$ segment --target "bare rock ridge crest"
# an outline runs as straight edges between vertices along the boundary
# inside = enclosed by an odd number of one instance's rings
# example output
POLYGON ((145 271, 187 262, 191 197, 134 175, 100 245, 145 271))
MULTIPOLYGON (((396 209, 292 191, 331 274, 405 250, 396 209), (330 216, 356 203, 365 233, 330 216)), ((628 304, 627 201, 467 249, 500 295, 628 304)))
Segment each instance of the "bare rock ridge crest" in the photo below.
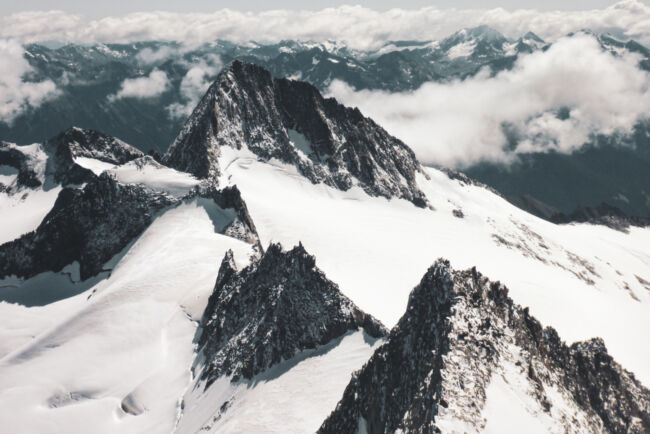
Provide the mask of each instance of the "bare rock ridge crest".
POLYGON ((25 188, 51 188, 55 185, 63 186, 52 208, 36 229, 0 246, 0 278, 11 276, 27 279, 47 271, 58 272, 75 261, 79 263, 81 280, 85 280, 100 273, 104 264, 136 238, 148 227, 159 212, 193 198, 209 199, 223 210, 232 210, 226 214, 231 218, 215 230, 253 245, 257 252, 261 252, 257 231, 243 199, 236 185, 219 189, 211 181, 198 186, 183 197, 178 197, 138 184, 123 184, 107 171, 99 175, 77 163, 74 158, 84 157, 116 165, 124 164, 134 160, 139 164, 158 164, 138 150, 119 140, 95 131, 72 127, 43 144, 45 161, 33 161, 37 157, 12 144, 0 142, 0 163, 8 162, 19 171, 17 191, 8 193, 22 194, 25 188), (44 173, 38 173, 38 165, 45 165, 44 173), (22 172, 26 181, 20 178, 22 172))
POLYGON ((351 331, 362 330, 373 339, 385 337, 387 332, 383 325, 371 316, 363 312, 341 293, 337 285, 329 280, 315 265, 315 258, 307 253, 301 244, 286 252, 279 244, 271 244, 261 258, 254 260, 252 264, 238 271, 231 252, 227 253, 221 264, 214 290, 205 309, 198 335, 198 350, 200 355, 195 366, 197 374, 207 387, 221 376, 231 377, 232 381, 248 380, 283 360, 289 360, 300 351, 317 348, 351 331))
POLYGON ((490 382, 500 375, 520 393, 526 393, 539 414, 548 415, 555 424, 552 429, 558 432, 590 432, 641 433, 650 432, 650 392, 609 356, 602 340, 597 338, 567 346, 552 327, 544 327, 524 309, 512 302, 505 287, 497 282, 491 282, 475 270, 454 271, 447 260, 437 260, 410 295, 407 311, 390 333, 387 342, 377 349, 365 366, 354 375, 337 407, 319 429, 319 433, 372 433, 409 432, 425 433, 446 432, 461 426, 463 431, 481 431, 486 423, 483 414, 490 382))
POLYGON ((263 160, 276 159, 296 166, 297 170, 314 183, 323 183, 345 191, 357 185, 372 196, 394 197, 406 199, 421 207, 426 205, 425 195, 417 188, 415 177, 422 169, 412 150, 401 141, 391 136, 372 120, 363 116, 358 109, 345 107, 332 98, 324 98, 314 86, 304 82, 273 78, 269 72, 260 66, 235 60, 220 73, 192 114, 164 158, 166 165, 191 173, 200 178, 217 177, 220 173, 218 162, 221 147, 227 146, 237 149, 246 147, 263 160))

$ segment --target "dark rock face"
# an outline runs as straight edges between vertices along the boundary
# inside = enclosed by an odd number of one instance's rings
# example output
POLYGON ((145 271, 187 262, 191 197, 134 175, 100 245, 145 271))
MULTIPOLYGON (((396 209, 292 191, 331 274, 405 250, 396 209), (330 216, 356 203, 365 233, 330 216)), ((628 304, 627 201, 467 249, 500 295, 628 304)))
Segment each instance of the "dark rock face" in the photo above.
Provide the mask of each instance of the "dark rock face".
POLYGON ((34 162, 30 161, 29 156, 19 150, 15 145, 0 140, 0 165, 6 165, 14 168, 18 171, 17 180, 19 185, 27 187, 38 187, 42 185, 42 182, 39 178, 34 168, 34 162))
POLYGON ((220 190, 216 188, 213 184, 209 183, 207 185, 201 186, 194 192, 187 197, 194 195, 211 199, 223 210, 230 209, 234 212, 233 220, 227 226, 221 230, 221 233, 246 242, 253 245, 258 253, 262 253, 263 249, 260 243, 258 234, 252 218, 250 215, 246 204, 242 197, 240 192, 236 185, 226 187, 220 190))
POLYGON ((637 226, 644 227, 650 225, 650 216, 630 216, 617 207, 604 203, 591 207, 579 207, 570 214, 558 213, 552 216, 550 220, 556 223, 588 223, 605 225, 614 229, 625 231, 631 226, 637 226))
POLYGON ((380 323, 360 310, 347 298, 340 293, 337 285, 330 281, 315 265, 315 259, 307 253, 301 245, 285 253, 279 244, 271 244, 261 258, 242 270, 237 270, 230 251, 225 257, 220 268, 214 291, 210 298, 202 319, 199 340, 199 349, 203 366, 199 375, 207 387, 218 378, 225 375, 232 376, 232 381, 251 378, 283 360, 289 359, 302 350, 313 349, 354 330, 362 329, 369 335, 376 338, 385 336, 387 332, 380 323))
POLYGON ((168 165, 203 178, 217 176, 220 171, 217 161, 222 145, 238 149, 244 145, 263 160, 274 158, 296 166, 303 175, 315 183, 321 182, 346 191, 357 183, 368 193, 375 196, 404 198, 419 206, 425 206, 425 197, 415 184, 415 175, 421 168, 412 150, 399 140, 391 136, 369 118, 365 118, 358 110, 344 107, 331 98, 325 100, 315 87, 307 83, 273 78, 267 70, 252 64, 235 61, 222 72, 197 107, 166 155, 165 160, 168 165))
POLYGON ((95 178, 82 189, 64 188, 59 195, 52 209, 36 230, 17 239, 0 246, 0 277, 12 275, 28 278, 45 271, 59 271, 67 265, 75 261, 79 261, 81 278, 85 280, 101 271, 102 265, 121 250, 150 224, 155 213, 165 207, 172 204, 172 200, 163 194, 155 193, 140 186, 118 184, 107 172, 95 178))
POLYGON ((558 431, 583 432, 648 432, 650 428, 650 392, 610 357, 600 339, 577 343, 569 347, 560 340, 554 328, 544 328, 525 310, 511 301, 506 287, 489 281, 474 269, 460 272, 452 270, 447 261, 440 260, 431 267, 411 294, 406 313, 391 332, 387 342, 378 349, 368 363, 353 378, 336 408, 320 429, 320 433, 356 433, 361 426, 371 433, 408 432, 432 433, 449 431, 450 423, 461 422, 466 429, 480 430, 486 426, 482 410, 486 401, 486 390, 492 378, 499 375, 515 375, 525 384, 529 398, 538 404, 540 411, 552 417, 558 431))
POLYGON ((55 181, 64 185, 69 184, 80 184, 94 178, 93 172, 76 164, 73 158, 80 157, 90 158, 117 165, 123 164, 143 156, 143 153, 118 139, 95 131, 72 127, 46 142, 44 148, 53 154, 53 161, 49 162, 48 171, 52 173, 55 181))

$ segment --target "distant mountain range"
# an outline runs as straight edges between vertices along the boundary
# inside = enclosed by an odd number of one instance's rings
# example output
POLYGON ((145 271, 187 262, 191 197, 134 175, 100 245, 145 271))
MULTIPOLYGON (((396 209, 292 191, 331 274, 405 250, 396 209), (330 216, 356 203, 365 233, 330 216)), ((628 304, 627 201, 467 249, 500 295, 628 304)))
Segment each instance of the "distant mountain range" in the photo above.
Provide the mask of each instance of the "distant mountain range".
MULTIPOLYGON (((394 41, 372 51, 353 50, 336 43, 317 43, 286 41, 275 44, 216 42, 195 47, 187 47, 174 42, 142 42, 130 44, 67 45, 58 47, 33 44, 27 46, 25 56, 34 70, 25 79, 34 81, 52 79, 61 93, 36 108, 29 109, 10 124, 0 122, 0 139, 25 144, 41 141, 59 133, 63 127, 75 125, 104 132, 122 139, 143 151, 165 152, 196 104, 223 65, 238 59, 261 65, 276 76, 305 80, 325 92, 333 80, 342 80, 357 89, 378 89, 392 92, 412 90, 429 81, 441 82, 469 77, 488 66, 493 74, 511 68, 520 55, 548 48, 550 44, 530 32, 517 39, 511 39, 486 26, 461 30, 440 41, 394 41), (164 72, 167 82, 162 92, 147 98, 117 97, 125 80, 148 77, 155 71, 164 72)), ((570 155, 555 152, 522 154, 519 162, 506 167, 499 163, 478 163, 463 170, 472 177, 496 189, 520 206, 535 205, 526 209, 544 218, 560 213, 569 214, 579 207, 609 204, 630 215, 646 215, 650 213, 650 123, 639 123, 631 137, 601 137, 570 155)), ((594 35, 604 49, 618 55, 624 49, 641 55, 641 67, 650 71, 650 50, 635 41, 621 41, 610 35, 594 35)))

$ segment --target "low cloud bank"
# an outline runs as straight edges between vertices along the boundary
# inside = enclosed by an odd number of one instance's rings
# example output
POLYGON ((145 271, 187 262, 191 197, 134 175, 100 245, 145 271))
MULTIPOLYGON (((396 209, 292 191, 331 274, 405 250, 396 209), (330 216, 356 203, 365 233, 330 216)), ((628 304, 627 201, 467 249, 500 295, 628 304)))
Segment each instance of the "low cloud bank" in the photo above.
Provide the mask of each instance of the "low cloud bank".
POLYGON ((160 95, 168 89, 169 85, 169 80, 166 73, 155 68, 148 76, 129 79, 127 79, 122 82, 120 90, 114 95, 109 96, 109 100, 113 101, 118 99, 127 98, 152 98, 160 95))
POLYGON ((0 122, 11 124, 14 119, 30 107, 34 108, 39 106, 48 99, 57 95, 58 91, 54 82, 47 80, 38 82, 24 81, 24 77, 33 70, 24 56, 24 48, 15 40, 0 40, 0 84, 0 122))
POLYGON ((596 134, 630 133, 638 121, 650 116, 650 75, 638 67, 639 57, 628 52, 618 57, 604 51, 593 36, 581 34, 558 40, 549 50, 520 57, 512 70, 501 72, 492 78, 486 69, 474 77, 447 83, 428 83, 413 92, 391 93, 380 91, 356 91, 343 82, 337 81, 330 86, 329 93, 344 104, 359 107, 361 111, 412 147, 422 162, 462 168, 481 161, 511 162, 520 153, 556 151, 569 154, 580 148, 596 134))
POLYGON ((189 116, 209 87, 214 77, 221 69, 223 65, 219 57, 215 55, 208 55, 207 57, 189 65, 189 69, 183 78, 180 85, 180 92, 183 99, 183 103, 174 103, 167 108, 169 115, 172 119, 183 119, 189 116))
POLYGON ((444 37, 460 28, 486 24, 514 38, 531 30, 544 38, 554 40, 570 32, 586 28, 598 31, 618 30, 628 36, 650 43, 650 7, 638 0, 624 0, 608 8, 578 11, 553 11, 489 9, 440 9, 433 7, 409 10, 396 8, 386 11, 377 11, 359 6, 344 6, 314 11, 280 10, 257 12, 247 12, 224 9, 208 13, 139 12, 119 17, 109 17, 93 20, 59 11, 23 12, 0 18, 0 38, 18 38, 24 42, 55 40, 84 43, 101 42, 129 42, 145 40, 172 40, 188 42, 204 42, 222 39, 238 42, 254 40, 261 42, 277 42, 284 39, 324 41, 329 40, 341 41, 351 48, 362 49, 376 48, 390 40, 434 40, 444 37))

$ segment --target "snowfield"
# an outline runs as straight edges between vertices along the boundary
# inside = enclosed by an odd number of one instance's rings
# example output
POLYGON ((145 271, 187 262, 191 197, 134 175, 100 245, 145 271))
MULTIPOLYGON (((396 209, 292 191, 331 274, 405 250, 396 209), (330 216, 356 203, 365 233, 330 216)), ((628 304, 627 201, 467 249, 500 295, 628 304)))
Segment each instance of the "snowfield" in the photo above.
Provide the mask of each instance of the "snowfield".
POLYGON ((359 370, 383 341, 370 338, 362 330, 348 334, 316 350, 305 351, 273 367, 251 380, 231 383, 230 378, 223 377, 216 382, 204 393, 204 384, 199 382, 185 395, 184 411, 176 431, 179 434, 190 434, 200 432, 260 433, 265 432, 290 433, 311 433, 316 431, 338 402, 354 371, 359 370), (219 408, 224 401, 228 403, 224 408, 219 408))
POLYGON ((418 184, 435 210, 418 208, 404 200, 370 197, 357 188, 342 192, 322 184, 314 185, 298 174, 295 168, 276 161, 261 163, 248 151, 223 148, 220 166, 226 168, 220 181, 237 185, 246 201, 263 246, 274 240, 288 247, 300 242, 316 257, 317 265, 359 307, 391 328, 404 312, 409 293, 436 258, 445 257, 458 269, 476 266, 480 272, 507 285, 514 301, 526 307, 544 324, 555 327, 562 338, 569 343, 598 336, 603 338, 611 355, 646 385, 650 385, 650 348, 642 344, 650 331, 650 289, 647 284, 650 280, 650 229, 631 227, 628 234, 605 227, 585 224, 559 226, 537 218, 515 207, 496 194, 482 187, 464 184, 435 169, 425 169, 430 179, 419 176, 418 184), (464 217, 455 217, 453 210, 460 210, 464 217))
POLYGON ((81 294, 41 308, 26 308, 2 303, 3 322, 15 333, 3 329, 3 353, 8 353, 0 361, 0 406, 13 410, 0 412, 0 425, 9 432, 80 432, 171 432, 175 424, 178 401, 190 380, 189 368, 193 359, 195 322, 199 320, 215 281, 219 263, 226 251, 232 249, 238 262, 245 267, 251 245, 216 233, 207 209, 195 200, 165 212, 141 235, 116 266, 110 277, 81 294))
MULTIPOLYGON (((333 409, 355 370, 361 367, 381 342, 366 340, 361 332, 348 334, 330 345, 302 353, 275 366, 246 383, 222 378, 205 392, 190 374, 195 355, 195 334, 225 252, 232 248, 238 267, 246 266, 253 251, 251 244, 217 233, 223 226, 220 209, 208 199, 185 200, 157 216, 149 228, 105 266, 106 271, 89 281, 79 282, 78 264, 71 264, 60 273, 44 273, 26 281, 10 277, 0 281, 0 289, 52 296, 53 303, 34 302, 32 307, 0 302, 0 408, 0 427, 8 432, 135 433, 244 432, 314 432, 333 409)), ((488 189, 455 180, 439 170, 425 168, 416 181, 432 207, 420 208, 405 200, 370 197, 357 186, 345 192, 320 184, 314 185, 293 167, 275 160, 263 162, 245 148, 221 147, 219 186, 236 185, 240 190, 263 246, 279 241, 287 250, 301 241, 319 267, 359 307, 391 328, 404 312, 410 292, 436 258, 447 257, 457 270, 476 266, 480 272, 507 285, 515 302, 527 307, 543 324, 553 326, 567 343, 602 336, 612 357, 650 386, 650 347, 644 345, 650 330, 650 229, 631 227, 627 233, 588 224, 559 226, 528 215, 488 189)), ((516 428, 553 430, 553 421, 520 391, 516 374, 507 370, 492 378, 485 409, 487 433, 516 428)), ((199 180, 144 157, 118 167, 88 159, 75 162, 98 172, 109 170, 119 182, 141 184, 179 198, 199 184, 199 180)), ((54 202, 60 186, 48 190, 30 189, 26 197, 2 196, 0 214, 1 240, 7 241, 35 228, 54 202)), ((309 149, 309 143, 293 138, 302 149, 309 149)), ((449 429, 463 429, 450 421, 449 429)))

